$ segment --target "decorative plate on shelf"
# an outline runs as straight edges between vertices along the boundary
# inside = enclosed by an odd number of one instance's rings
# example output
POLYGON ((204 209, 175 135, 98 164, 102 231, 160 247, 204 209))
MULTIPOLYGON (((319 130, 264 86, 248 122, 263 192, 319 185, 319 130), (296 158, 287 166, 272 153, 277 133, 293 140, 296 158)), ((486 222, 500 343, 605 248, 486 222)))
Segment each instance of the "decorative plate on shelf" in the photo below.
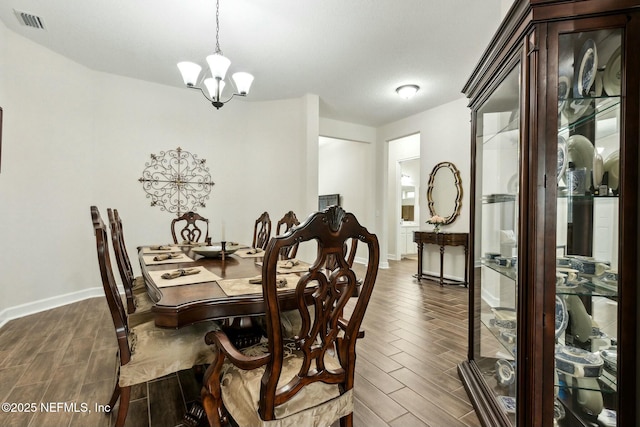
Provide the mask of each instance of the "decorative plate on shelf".
POLYGON ((557 295, 556 294, 555 317, 555 337, 559 338, 566 329, 568 325, 569 315, 566 304, 563 298, 557 295))
POLYGON ((514 397, 508 396, 497 396, 497 399, 500 404, 507 413, 515 413, 516 411, 516 400, 514 397))
POLYGON ((607 349, 599 351, 601 356, 604 361, 606 367, 613 372, 617 372, 617 346, 614 346, 607 349))
POLYGON ((515 381, 516 373, 515 374, 514 362, 504 359, 498 359, 495 364, 496 377, 499 385, 504 386, 512 385, 515 381))
POLYGON ((565 107, 568 101, 570 95, 571 87, 571 77, 566 75, 560 75, 558 81, 558 111, 561 112, 565 107))
POLYGON ((604 70, 603 81, 604 89, 607 95, 612 96, 619 96, 621 88, 621 47, 618 47, 609 59, 604 70))
POLYGON ((590 96, 590 90, 596 79, 598 60, 596 44, 592 39, 588 39, 583 45, 576 63, 580 65, 577 70, 577 77, 574 82, 574 97, 590 96))

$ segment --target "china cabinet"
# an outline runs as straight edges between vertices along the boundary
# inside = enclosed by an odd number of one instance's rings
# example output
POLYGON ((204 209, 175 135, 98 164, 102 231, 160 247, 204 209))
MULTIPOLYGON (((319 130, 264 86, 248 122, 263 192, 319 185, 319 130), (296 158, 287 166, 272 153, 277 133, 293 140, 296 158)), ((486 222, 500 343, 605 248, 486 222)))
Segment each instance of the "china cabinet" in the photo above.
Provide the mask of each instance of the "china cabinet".
POLYGON ((469 356, 457 369, 483 426, 640 426, 638 394, 638 292, 640 259, 638 221, 640 118, 640 0, 516 0, 462 91, 471 99, 472 131, 469 332, 469 356))

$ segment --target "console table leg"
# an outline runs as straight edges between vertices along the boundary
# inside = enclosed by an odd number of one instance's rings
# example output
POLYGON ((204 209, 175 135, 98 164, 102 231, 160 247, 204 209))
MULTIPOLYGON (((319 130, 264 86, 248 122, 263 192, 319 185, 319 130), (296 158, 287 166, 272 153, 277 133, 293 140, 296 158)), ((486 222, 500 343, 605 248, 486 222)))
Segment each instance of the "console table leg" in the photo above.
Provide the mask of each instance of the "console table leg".
POLYGON ((443 263, 445 247, 446 246, 442 245, 440 247, 440 286, 443 286, 444 282, 443 281, 443 263))
POLYGON ((418 281, 420 281, 422 277, 422 273, 423 255, 423 248, 424 244, 422 243, 417 243, 418 251, 418 269, 416 277, 417 277, 418 281))

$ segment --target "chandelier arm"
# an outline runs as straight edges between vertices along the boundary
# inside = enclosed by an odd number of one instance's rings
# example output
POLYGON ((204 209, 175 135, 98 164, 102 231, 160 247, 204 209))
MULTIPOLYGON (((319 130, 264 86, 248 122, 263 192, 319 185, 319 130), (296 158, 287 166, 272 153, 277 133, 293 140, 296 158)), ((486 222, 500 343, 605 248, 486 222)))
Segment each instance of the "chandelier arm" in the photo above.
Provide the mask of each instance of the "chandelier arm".
POLYGON ((209 102, 213 102, 213 100, 207 96, 205 92, 201 87, 193 85, 187 86, 189 88, 199 90, 202 94, 209 102))
POLYGON ((187 86, 188 88, 193 89, 199 90, 205 98, 206 99, 211 103, 218 109, 223 105, 227 103, 236 96, 242 97, 246 97, 246 94, 237 93, 233 93, 227 100, 223 101, 219 100, 217 101, 213 99, 206 95, 205 91, 200 87, 199 86, 191 85, 192 86, 187 86))

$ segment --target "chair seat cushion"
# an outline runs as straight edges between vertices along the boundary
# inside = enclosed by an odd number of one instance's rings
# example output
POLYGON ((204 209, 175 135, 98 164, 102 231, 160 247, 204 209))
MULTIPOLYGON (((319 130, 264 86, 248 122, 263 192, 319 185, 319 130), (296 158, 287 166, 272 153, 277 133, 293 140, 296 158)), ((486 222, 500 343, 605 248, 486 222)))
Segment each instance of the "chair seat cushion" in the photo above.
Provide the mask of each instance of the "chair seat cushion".
POLYGON ((149 297, 148 293, 143 293, 133 295, 134 299, 134 302, 136 309, 135 313, 148 312, 150 311, 154 304, 153 300, 149 297))
POLYGON ((128 324, 129 328, 134 328, 142 324, 150 322, 154 322, 154 313, 150 310, 145 311, 143 310, 137 310, 137 311, 128 315, 128 324))
POLYGON ((134 294, 147 293, 146 285, 143 276, 138 276, 134 278, 133 283, 132 290, 134 294))
MULTIPOLYGON (((238 368, 227 362, 224 367, 221 383, 222 399, 227 410, 239 426, 298 427, 296 426, 330 425, 338 419, 353 412, 353 404, 352 389, 340 396, 338 385, 315 382, 303 388, 291 400, 275 408, 276 420, 268 421, 262 420, 258 413, 258 404, 260 392, 261 380, 265 367, 247 371, 238 368)), ((282 373, 277 386, 282 387, 298 373, 303 361, 301 354, 297 351, 294 341, 288 341, 285 345, 285 353, 282 373)), ((266 341, 241 351, 246 355, 255 356, 266 352, 266 341)), ((327 356, 325 360, 325 366, 329 369, 340 369, 340 363, 333 357, 327 356)))
MULTIPOLYGON (((145 289, 145 293, 134 293, 133 298, 133 302, 136 309, 134 313, 128 314, 128 324, 130 328, 152 321, 154 319, 154 315, 151 309, 154 304, 145 289)), ((122 296, 124 306, 127 306, 126 296, 122 296)))
POLYGON ((129 338, 129 344, 132 351, 132 356, 129 362, 120 368, 119 385, 125 387, 146 382, 153 379, 198 365, 211 364, 215 356, 214 347, 206 344, 204 340, 206 333, 220 329, 219 324, 213 321, 209 321, 177 329, 164 329, 156 327, 152 322, 145 323, 130 329, 129 338))
MULTIPOLYGON (((302 323, 302 319, 299 310, 295 309, 294 310, 282 311, 281 316, 282 334, 285 339, 293 339, 295 336, 300 334, 302 323)), ((266 336, 266 320, 264 316, 261 316, 254 318, 254 322, 262 329, 264 335, 266 336)), ((313 306, 308 306, 310 318, 314 318, 315 310, 313 306)))

